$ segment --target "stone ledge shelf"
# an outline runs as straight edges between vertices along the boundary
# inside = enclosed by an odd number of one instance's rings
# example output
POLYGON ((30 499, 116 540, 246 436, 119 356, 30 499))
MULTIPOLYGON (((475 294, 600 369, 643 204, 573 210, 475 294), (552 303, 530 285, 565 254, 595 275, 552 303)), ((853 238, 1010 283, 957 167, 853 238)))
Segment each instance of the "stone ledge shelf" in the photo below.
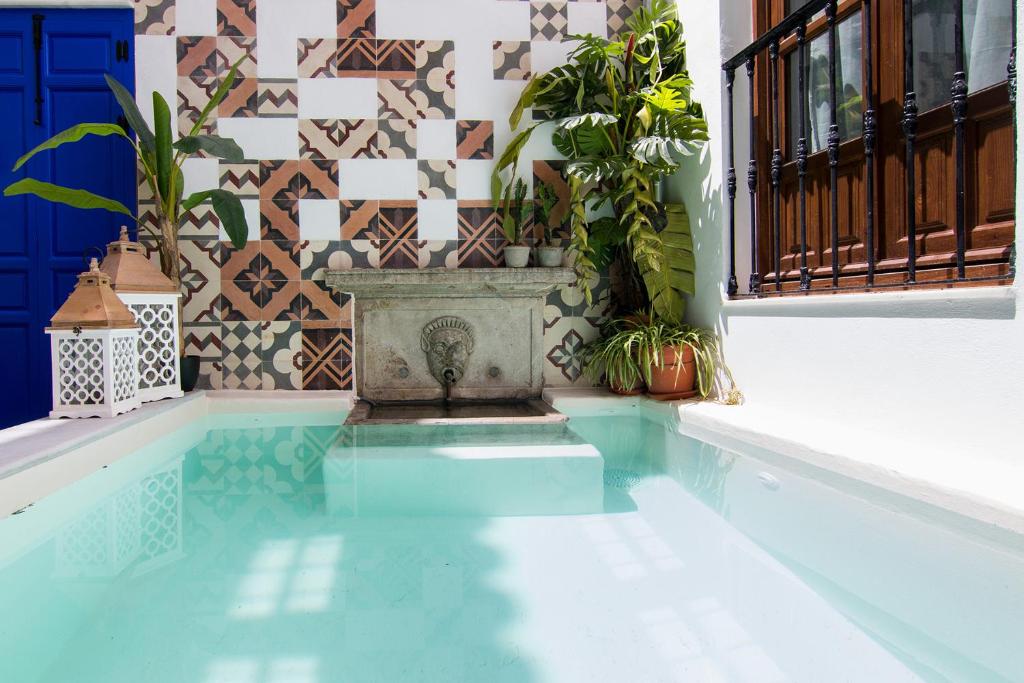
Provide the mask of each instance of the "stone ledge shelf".
POLYGON ((327 271, 326 284, 337 292, 349 293, 356 297, 389 298, 412 297, 457 297, 461 298, 494 297, 535 297, 547 294, 557 287, 573 284, 576 278, 572 268, 467 268, 461 269, 428 268, 424 269, 357 269, 327 271))
POLYGON ((413 270, 352 269, 327 271, 326 284, 336 292, 353 294, 354 373, 357 397, 377 402, 436 401, 446 397, 436 366, 432 371, 428 357, 449 359, 443 364, 460 367, 458 379, 451 387, 451 398, 467 400, 512 400, 539 399, 543 388, 543 318, 546 295, 559 287, 574 284, 576 275, 570 268, 540 268, 448 269, 432 268, 413 270), (443 318, 466 337, 458 345, 420 339, 443 318), (457 350, 456 356, 447 356, 450 350, 457 350))

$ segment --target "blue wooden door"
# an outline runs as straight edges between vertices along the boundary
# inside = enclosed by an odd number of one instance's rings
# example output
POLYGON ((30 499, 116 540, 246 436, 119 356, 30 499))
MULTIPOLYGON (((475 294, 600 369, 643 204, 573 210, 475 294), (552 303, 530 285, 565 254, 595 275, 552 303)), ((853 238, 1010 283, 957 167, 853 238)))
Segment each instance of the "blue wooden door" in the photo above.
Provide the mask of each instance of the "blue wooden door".
MULTIPOLYGON (((52 135, 80 122, 117 122, 120 112, 105 83, 103 74, 110 73, 132 90, 134 85, 133 50, 133 18, 131 9, 0 9, 0 188, 25 175, 53 183, 87 189, 134 207, 136 186, 134 154, 123 139, 88 139, 36 157, 16 173, 9 171, 18 157, 52 135)), ((83 269, 83 253, 114 239, 124 218, 104 211, 80 211, 26 197, 0 198, 0 429, 45 415, 50 407, 50 347, 43 329, 75 284, 76 275, 83 269)))

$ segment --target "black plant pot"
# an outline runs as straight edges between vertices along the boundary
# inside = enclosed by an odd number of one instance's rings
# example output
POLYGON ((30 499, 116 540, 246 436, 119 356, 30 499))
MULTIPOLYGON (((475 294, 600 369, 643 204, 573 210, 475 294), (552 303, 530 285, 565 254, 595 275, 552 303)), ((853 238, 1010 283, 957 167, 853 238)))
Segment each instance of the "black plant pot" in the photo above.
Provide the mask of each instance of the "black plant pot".
POLYGON ((193 355, 186 355, 181 357, 180 362, 181 388, 185 392, 190 392, 194 390, 198 382, 200 366, 200 357, 193 355))

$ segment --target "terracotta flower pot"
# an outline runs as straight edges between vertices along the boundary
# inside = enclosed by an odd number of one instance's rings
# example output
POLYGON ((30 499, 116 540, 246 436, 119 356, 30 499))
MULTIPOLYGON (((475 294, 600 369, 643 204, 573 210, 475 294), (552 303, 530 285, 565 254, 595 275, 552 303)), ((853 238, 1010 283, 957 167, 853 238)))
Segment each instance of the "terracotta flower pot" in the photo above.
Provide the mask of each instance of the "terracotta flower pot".
POLYGON ((697 394, 696 383, 696 366, 693 349, 688 344, 681 347, 664 347, 664 362, 661 368, 654 366, 650 368, 651 380, 648 390, 650 397, 661 400, 674 400, 692 397, 697 394))

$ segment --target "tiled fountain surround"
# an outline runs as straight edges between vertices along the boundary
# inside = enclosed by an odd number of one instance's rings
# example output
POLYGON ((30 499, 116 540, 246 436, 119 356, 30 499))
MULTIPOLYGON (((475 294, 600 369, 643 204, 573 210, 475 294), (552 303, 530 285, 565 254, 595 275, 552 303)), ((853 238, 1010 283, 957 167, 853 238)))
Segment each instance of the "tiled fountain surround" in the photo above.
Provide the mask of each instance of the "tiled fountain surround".
MULTIPOLYGON (((252 242, 243 250, 232 249, 210 207, 203 205, 188 215, 181 230, 186 351, 203 357, 201 386, 228 389, 346 389, 352 386, 351 304, 323 286, 326 268, 502 267, 503 233, 488 198, 493 157, 510 139, 507 116, 530 73, 562 64, 573 43, 563 39, 573 33, 616 34, 639 0, 136 0, 137 79, 140 105, 148 114, 153 88, 177 105, 179 129, 188 129, 230 65, 244 56, 235 86, 219 108, 211 128, 240 142, 248 161, 237 165, 199 158, 186 162, 188 191, 220 186, 243 197, 252 242)), ((581 382, 578 349, 594 336, 607 306, 607 281, 601 281, 591 306, 571 287, 549 295, 544 316, 544 383, 561 386, 581 382)), ((525 176, 555 182, 564 200, 568 192, 557 176, 557 154, 541 134, 524 155, 525 176)), ((140 209, 151 211, 144 188, 140 190, 140 209)))

